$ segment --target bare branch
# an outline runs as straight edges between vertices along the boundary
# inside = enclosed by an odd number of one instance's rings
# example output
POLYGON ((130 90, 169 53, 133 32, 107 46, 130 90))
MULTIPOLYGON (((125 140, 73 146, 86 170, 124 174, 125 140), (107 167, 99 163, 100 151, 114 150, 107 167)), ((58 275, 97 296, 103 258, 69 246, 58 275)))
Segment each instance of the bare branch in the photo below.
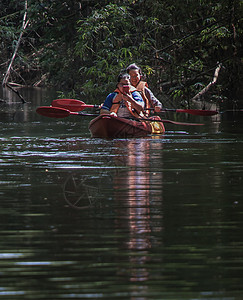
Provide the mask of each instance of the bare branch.
POLYGON ((197 94, 192 98, 192 101, 200 100, 209 90, 211 90, 216 83, 218 78, 219 72, 222 66, 222 64, 220 63, 215 70, 215 71, 212 81, 204 88, 197 94))
POLYGON ((16 46, 13 54, 9 65, 5 75, 3 79, 2 85, 5 86, 7 84, 11 71, 13 63, 17 53, 18 49, 20 45, 21 41, 24 31, 26 28, 29 22, 30 21, 25 19, 27 19, 27 8, 28 4, 27 0, 25 0, 25 12, 23 18, 21 30, 16 46))

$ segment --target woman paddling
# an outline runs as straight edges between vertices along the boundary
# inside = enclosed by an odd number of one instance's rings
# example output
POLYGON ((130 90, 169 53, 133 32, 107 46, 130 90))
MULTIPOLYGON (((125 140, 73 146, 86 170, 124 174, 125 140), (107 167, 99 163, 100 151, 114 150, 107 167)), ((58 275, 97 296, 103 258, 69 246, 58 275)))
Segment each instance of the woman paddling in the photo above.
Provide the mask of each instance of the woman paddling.
POLYGON ((112 114, 112 115, 126 118, 129 117, 136 117, 143 116, 144 102, 143 98, 140 94, 130 83, 130 75, 126 73, 121 73, 118 77, 117 87, 114 92, 110 93, 107 97, 104 103, 101 108, 100 114, 112 114))
POLYGON ((149 108, 150 109, 153 108, 155 112, 159 112, 162 108, 162 103, 157 99, 149 88, 147 82, 146 82, 142 80, 142 72, 141 68, 134 63, 132 64, 131 64, 127 67, 126 71, 130 76, 130 81, 132 85, 133 86, 139 91, 145 103, 145 114, 148 116, 150 112, 149 108), (148 110, 146 110, 147 107, 148 110))

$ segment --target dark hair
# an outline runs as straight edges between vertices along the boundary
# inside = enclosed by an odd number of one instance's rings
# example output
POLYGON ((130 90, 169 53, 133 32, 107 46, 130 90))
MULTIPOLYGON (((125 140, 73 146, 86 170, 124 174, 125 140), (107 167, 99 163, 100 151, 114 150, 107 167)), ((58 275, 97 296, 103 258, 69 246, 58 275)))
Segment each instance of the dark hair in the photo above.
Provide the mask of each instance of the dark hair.
POLYGON ((117 80, 118 84, 123 78, 128 78, 130 81, 130 75, 127 73, 120 73, 118 76, 117 80))
POLYGON ((127 67, 126 72, 128 73, 132 70, 138 70, 140 75, 142 75, 142 71, 141 68, 134 63, 132 64, 131 64, 127 67))

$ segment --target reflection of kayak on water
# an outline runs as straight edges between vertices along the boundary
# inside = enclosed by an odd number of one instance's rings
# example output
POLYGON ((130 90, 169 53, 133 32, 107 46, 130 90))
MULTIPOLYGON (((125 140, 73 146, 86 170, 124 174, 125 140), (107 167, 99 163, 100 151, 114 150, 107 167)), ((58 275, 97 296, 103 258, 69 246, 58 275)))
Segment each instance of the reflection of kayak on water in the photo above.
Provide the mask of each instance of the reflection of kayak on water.
POLYGON ((164 126, 159 116, 150 117, 149 121, 141 121, 117 117, 110 115, 101 115, 90 121, 89 129, 93 137, 114 138, 140 137, 146 136, 150 134, 161 134, 165 132, 164 126))

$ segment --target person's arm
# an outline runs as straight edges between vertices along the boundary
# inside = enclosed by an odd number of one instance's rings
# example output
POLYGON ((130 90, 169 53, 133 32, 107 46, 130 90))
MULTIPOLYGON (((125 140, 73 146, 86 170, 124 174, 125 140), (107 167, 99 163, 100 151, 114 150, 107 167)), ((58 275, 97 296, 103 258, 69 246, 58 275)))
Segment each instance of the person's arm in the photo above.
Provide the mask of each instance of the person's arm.
POLYGON ((129 102, 131 103, 133 109, 134 108, 139 114, 142 110, 143 112, 144 106, 144 102, 140 94, 136 91, 131 94, 128 94, 124 95, 124 99, 129 102))
POLYGON ((113 101, 114 97, 115 97, 116 93, 112 92, 114 93, 110 93, 107 97, 101 108, 100 112, 101 116, 103 114, 112 114, 110 113, 114 114, 111 112, 110 111, 113 101))
POLYGON ((157 99, 149 88, 145 87, 145 94, 148 99, 150 102, 153 108, 155 108, 155 111, 158 112, 162 109, 162 103, 157 99))
POLYGON ((108 111, 110 110, 104 109, 101 108, 100 113, 100 115, 106 114, 110 114, 112 112, 108 111))

